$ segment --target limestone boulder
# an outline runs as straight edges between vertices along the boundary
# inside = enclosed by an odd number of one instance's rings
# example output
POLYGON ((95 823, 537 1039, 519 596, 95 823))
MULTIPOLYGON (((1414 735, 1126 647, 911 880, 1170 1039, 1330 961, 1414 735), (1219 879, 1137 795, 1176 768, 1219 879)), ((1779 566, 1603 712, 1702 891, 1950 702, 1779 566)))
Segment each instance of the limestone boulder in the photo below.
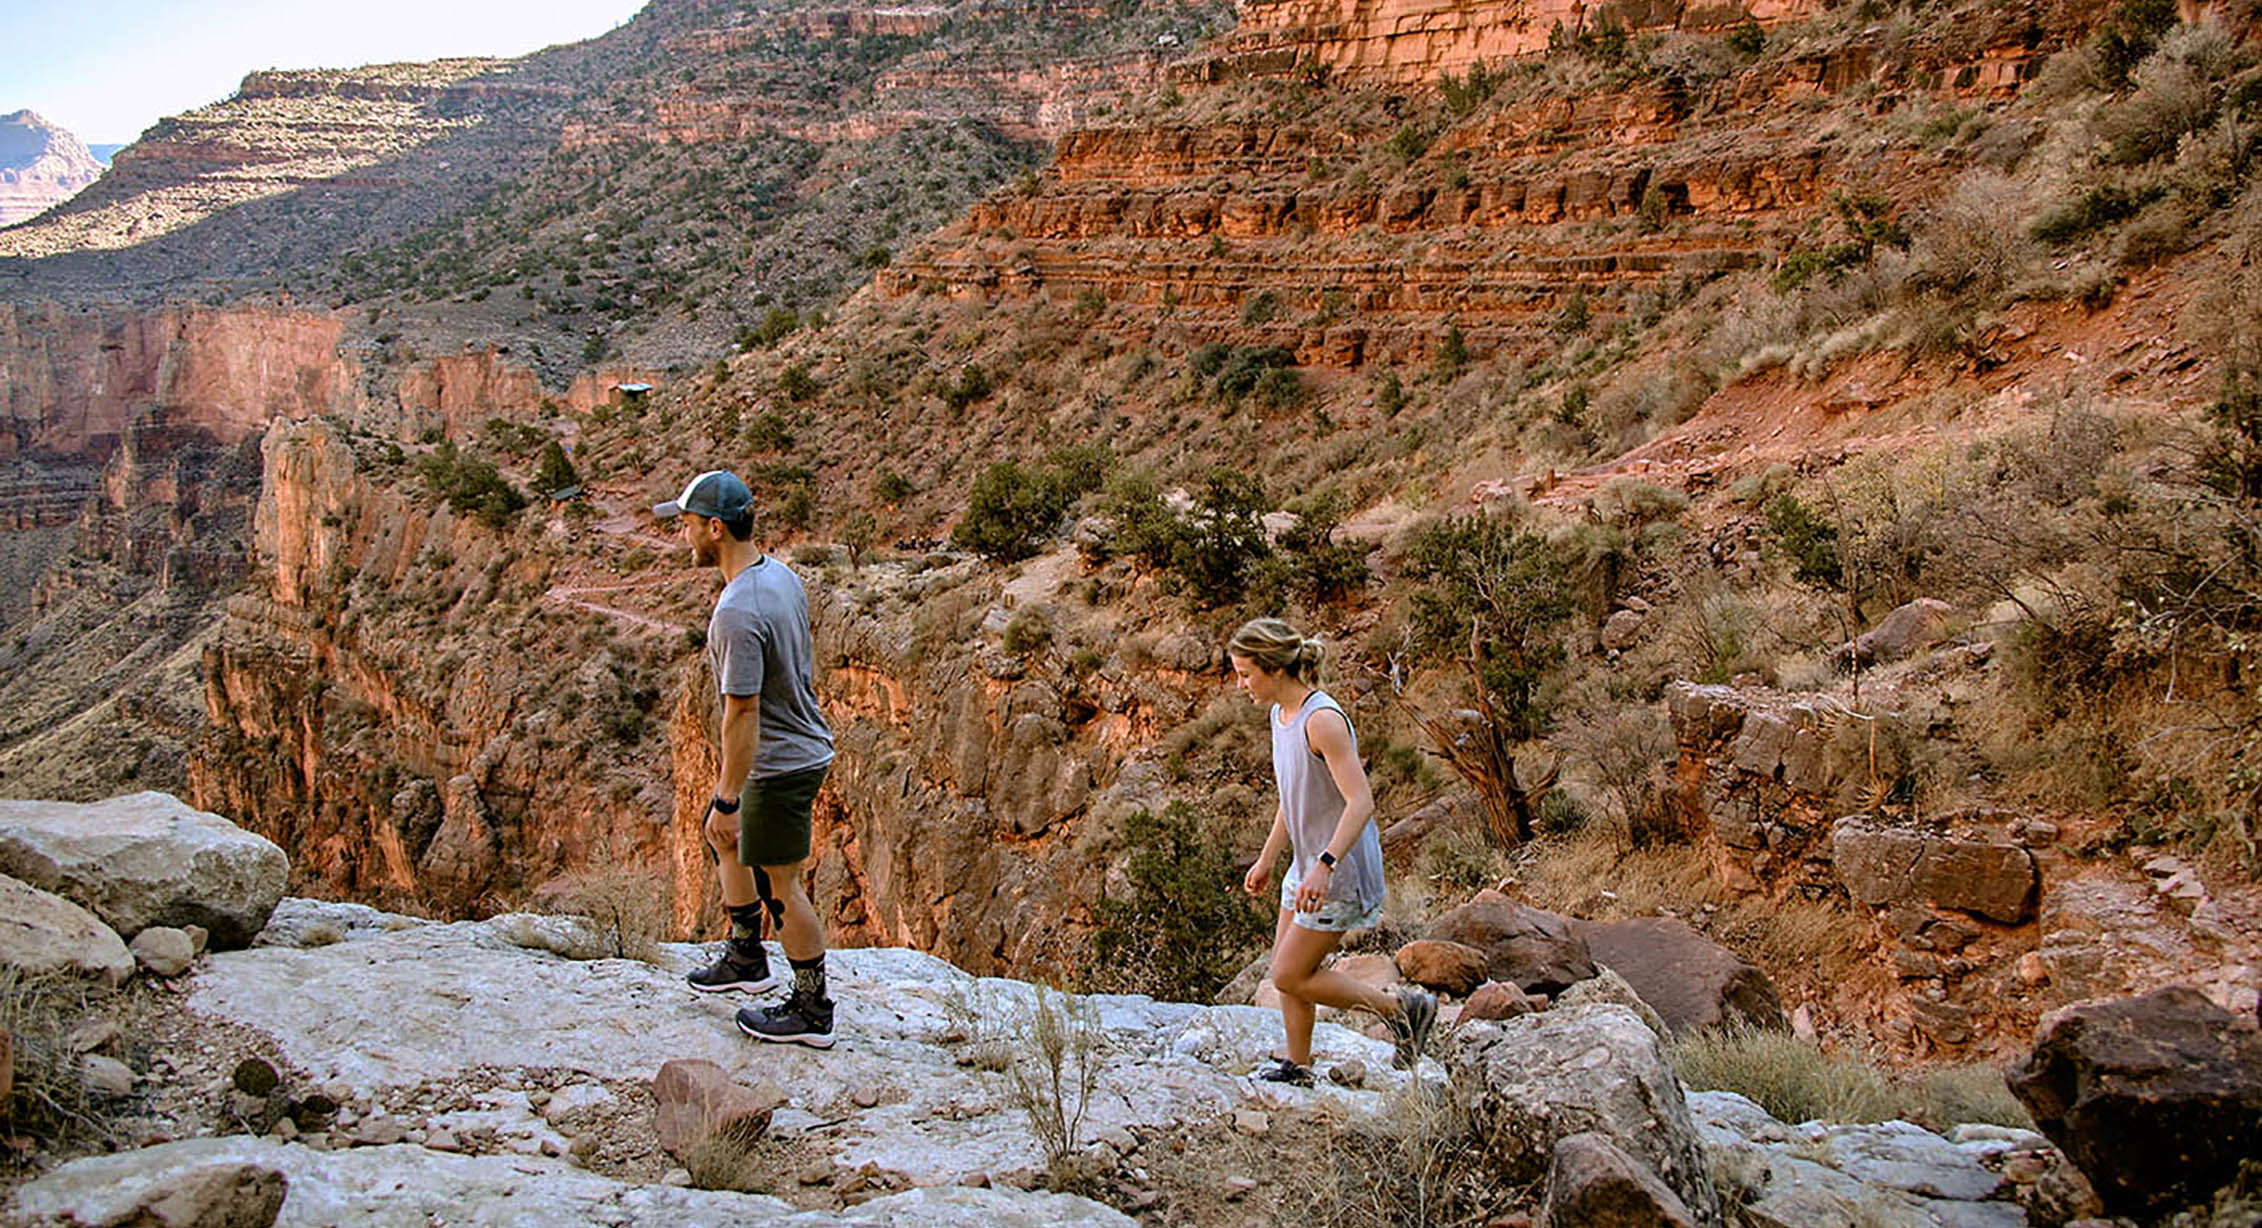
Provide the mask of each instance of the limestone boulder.
POLYGON ((0 801, 0 872, 63 896, 94 913, 115 931, 135 934, 151 926, 202 926, 221 950, 245 946, 260 932, 285 889, 289 864, 281 848, 219 816, 195 809, 164 793, 146 792, 89 804, 37 801, 0 801))
POLYGON ((1890 611, 1875 628, 1858 636, 1844 651, 1862 665, 1898 661, 1945 639, 1954 610, 1948 603, 1933 598, 1919 598, 1890 611))
POLYGON ((1462 1023, 1444 1047, 1444 1062, 1458 1084, 1476 1089, 1475 1110, 1487 1135, 1496 1139, 1497 1180, 1520 1183, 1540 1178, 1562 1139, 1582 1133, 1599 1134, 1669 1186, 1699 1223, 1717 1222, 1721 1207, 1684 1095, 1664 1055, 1662 1040, 1631 1011, 1617 1005, 1559 1008, 1503 1022, 1462 1023))
POLYGON ((1560 1139, 1554 1149, 1539 1221, 1540 1228, 1696 1228, 1697 1222, 1676 1193, 1601 1134, 1583 1133, 1560 1139))
POLYGON ((679 1160, 687 1160, 695 1146, 706 1138, 719 1134, 750 1144, 767 1131, 774 1110, 786 1100, 784 1094, 768 1082, 751 1089, 741 1085, 711 1060, 672 1060, 661 1067, 652 1084, 660 1146, 679 1160))
POLYGON ((1527 991, 1552 995, 1577 982, 1594 976, 1596 970, 1586 942, 1571 919, 1515 902, 1498 891, 1486 890, 1436 920, 1426 936, 1433 941, 1458 943, 1484 953, 1488 979, 1512 983, 1527 991))
POLYGON ((1617 1005, 1633 1011, 1651 1031, 1663 1039, 1672 1033, 1665 1021, 1626 980, 1611 968, 1603 966, 1595 976, 1571 986, 1556 997, 1552 1005, 1557 1008, 1566 1008, 1596 1005, 1617 1005))
POLYGON ((1832 831, 1831 857, 1833 870, 1855 898, 1875 907, 1916 901, 1963 911, 2005 924, 2018 924, 2032 916, 2039 880, 2032 852, 2017 844, 1936 835, 1909 829, 1874 826, 1859 815, 1838 820, 1832 831))
POLYGON ((193 939, 185 930, 164 926, 152 926, 136 935, 128 947, 140 966, 154 975, 168 978, 179 976, 193 966, 197 953, 193 939))
POLYGON ((1407 981, 1464 998, 1486 981, 1488 961, 1484 952, 1459 943, 1427 939, 1406 944, 1395 953, 1395 962, 1399 973, 1407 981))
POLYGON ((2251 1017, 2230 1013, 2190 987, 2171 986, 2133 998, 2073 1005, 2043 1018, 2033 1051, 2007 1074, 2010 1085, 2040 1128, 2087 1177, 2109 1214, 2148 1218, 2200 1199, 2226 1183, 2262 1136, 2262 1031, 2251 1017))
POLYGON ((117 934, 91 913, 71 901, 0 874, 0 964, 34 975, 62 972, 102 979, 112 985, 122 984, 134 971, 135 961, 117 934))
MULTIPOLYGON (((476 1228, 578 1228, 599 1223, 619 1226, 729 1224, 752 1228, 986 1228, 1132 1228, 1133 1221, 1108 1207, 1075 1196, 1005 1189, 926 1188, 880 1197, 842 1211, 797 1211, 776 1197, 622 1182, 540 1155, 461 1155, 405 1144, 328 1151, 263 1139, 235 1136, 181 1141, 67 1163, 16 1190, 11 1221, 38 1226, 195 1223, 236 1228, 237 1220, 171 1221, 137 1217, 191 1180, 225 1184, 229 1177, 197 1178, 199 1171, 255 1168, 282 1174, 286 1190, 272 1222, 296 1228, 389 1228, 409 1224, 444 1223, 476 1228)), ((268 1187, 254 1183, 246 1192, 255 1195, 268 1187)))
POLYGON ((1766 973, 1679 920, 1655 916, 1579 925, 1595 961, 1618 974, 1657 1013, 1675 1037, 1722 1024, 1783 1031, 1788 1025, 1778 992, 1766 973))

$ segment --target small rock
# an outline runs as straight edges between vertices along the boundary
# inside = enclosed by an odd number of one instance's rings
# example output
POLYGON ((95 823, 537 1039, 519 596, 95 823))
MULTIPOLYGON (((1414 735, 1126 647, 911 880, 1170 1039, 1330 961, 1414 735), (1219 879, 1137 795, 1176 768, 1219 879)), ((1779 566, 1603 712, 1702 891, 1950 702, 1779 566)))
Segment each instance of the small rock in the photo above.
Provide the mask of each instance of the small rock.
POLYGON ((1568 1135, 1554 1146, 1541 1218, 1552 1228, 1694 1228, 1698 1221, 1671 1188, 1600 1133, 1568 1135))
POLYGON ((82 1022, 69 1033, 66 1039, 66 1046, 74 1053, 89 1053, 109 1047, 121 1034, 120 1026, 108 1018, 93 1018, 82 1022))
POLYGON ((121 1097, 131 1094, 135 1080, 132 1070, 124 1063, 106 1056, 89 1054, 82 1059, 81 1076, 84 1087, 93 1094, 110 1097, 121 1097))
POLYGON ((1251 1109, 1242 1109, 1235 1112, 1233 1116, 1233 1125, 1236 1131, 1247 1136, 1257 1137, 1266 1135, 1270 1128, 1270 1117, 1262 1111, 1251 1109))
POLYGON ((545 1154, 549 1140, 539 1140, 530 1136, 511 1139, 507 1145, 509 1150, 516 1154, 531 1156, 545 1154))
POLYGON ((396 1119, 386 1116, 378 1116, 361 1122, 354 1130, 351 1136, 353 1144, 361 1146, 388 1146, 404 1142, 408 1134, 405 1125, 396 1119))
POLYGON ((559 1140, 553 1137, 545 1137, 540 1140, 539 1147, 540 1154, 549 1157, 556 1158, 565 1154, 565 1149, 559 1140))
POLYGON ((2038 987, 2048 983, 2050 977, 2046 963, 2038 952, 2029 951, 2021 955, 2016 964, 2016 975, 2020 982, 2029 987, 2038 987))
POLYGON ((726 1132, 748 1144, 759 1138, 767 1130, 773 1111, 787 1099, 774 1085, 764 1083, 751 1090, 736 1083, 720 1066, 705 1060, 674 1060, 663 1065, 653 1081, 653 1094, 657 1105, 656 1124, 660 1145, 671 1155, 686 1159, 696 1144, 713 1133, 726 1132))
POLYGON ((682 1168, 674 1168, 666 1171, 661 1178, 661 1184, 676 1187, 688 1187, 691 1183, 691 1176, 687 1170, 682 1168))
POLYGON ((1486 980, 1487 957, 1485 952, 1461 943, 1418 939, 1399 948, 1394 958, 1397 970, 1406 980, 1459 997, 1466 997, 1486 980))
POLYGON ((154 1185, 128 1212, 108 1222, 168 1228, 269 1228, 280 1213, 289 1185, 284 1173, 252 1163, 220 1163, 193 1167, 154 1185))
POLYGON ((196 955, 195 947, 189 935, 183 931, 172 927, 153 926, 140 931, 129 944, 129 950, 142 968, 157 976, 174 977, 186 972, 194 963, 196 955))
POLYGON ((278 1120, 269 1132, 271 1136, 287 1142, 298 1137, 300 1130, 296 1122, 287 1116, 278 1120))
POLYGON ((1533 1007, 1527 995, 1515 985, 1502 982, 1487 982, 1470 994, 1463 1007, 1461 1017, 1465 1020, 1508 1019, 1533 1012, 1533 1007))
POLYGON ((2018 1184, 2029 1185, 2039 1180, 2052 1167, 2045 1157, 2029 1153, 2010 1155, 2003 1163, 2001 1170, 2003 1177, 2018 1184))
POLYGON ((852 1094, 851 1099, 856 1106, 863 1109, 870 1109, 876 1107, 880 1101, 880 1093, 875 1089, 867 1087, 862 1087, 855 1090, 852 1094))
POLYGON ((569 1145, 569 1152, 576 1157, 586 1159, 597 1154, 602 1143, 595 1133, 584 1133, 573 1138, 569 1145))
POLYGON ((833 1169, 830 1163, 819 1160, 803 1168, 798 1177, 799 1183, 805 1186, 814 1186, 826 1184, 832 1179, 833 1169))
POLYGON ((1332 1083, 1349 1088, 1358 1088, 1364 1086, 1368 1073, 1364 1063, 1356 1059, 1350 1059, 1331 1066, 1327 1072, 1327 1077, 1332 1083))
POLYGON ((1222 1184, 1229 1200, 1238 1200, 1257 1189, 1257 1182, 1245 1176, 1236 1175, 1227 1178, 1222 1184))
POLYGON ((210 935, 206 928, 198 925, 191 924, 180 927, 190 939, 195 957, 202 957, 208 949, 210 935))
POLYGON ((436 1127, 428 1132, 423 1145, 430 1150, 453 1153, 462 1151, 462 1143, 453 1132, 444 1127, 436 1127))
MULTIPOLYGON (((1135 1212, 1144 1212, 1159 1205, 1163 1197, 1160 1191, 1150 1188, 1143 1188, 1132 1194, 1129 1199, 1130 1209, 1135 1212)), ((1228 1198, 1235 1198, 1240 1195, 1229 1192, 1228 1198)))
POLYGON ((960 1177, 957 1184, 967 1188, 989 1188, 991 1184, 990 1176, 985 1172, 976 1171, 964 1174, 960 1177))
POLYGON ((231 1082, 237 1091, 252 1096, 265 1097, 279 1085, 279 1075, 273 1066, 263 1059, 252 1057, 239 1062, 232 1075, 231 1082))

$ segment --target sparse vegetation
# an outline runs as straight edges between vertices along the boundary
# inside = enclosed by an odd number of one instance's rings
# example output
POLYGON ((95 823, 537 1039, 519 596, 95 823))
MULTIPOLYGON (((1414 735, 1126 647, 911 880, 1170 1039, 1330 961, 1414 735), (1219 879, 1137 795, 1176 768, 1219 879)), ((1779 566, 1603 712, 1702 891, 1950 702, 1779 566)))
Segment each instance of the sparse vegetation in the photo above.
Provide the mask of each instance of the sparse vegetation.
POLYGON ((1270 940, 1269 915, 1254 907, 1237 891, 1242 872, 1231 840, 1208 825, 1192 807, 1174 801, 1159 814, 1141 810, 1125 821, 1123 831, 1129 894, 1121 899, 1103 897, 1094 910, 1098 920, 1091 973, 1095 988, 1147 994, 1171 1001, 1208 1001, 1270 940))

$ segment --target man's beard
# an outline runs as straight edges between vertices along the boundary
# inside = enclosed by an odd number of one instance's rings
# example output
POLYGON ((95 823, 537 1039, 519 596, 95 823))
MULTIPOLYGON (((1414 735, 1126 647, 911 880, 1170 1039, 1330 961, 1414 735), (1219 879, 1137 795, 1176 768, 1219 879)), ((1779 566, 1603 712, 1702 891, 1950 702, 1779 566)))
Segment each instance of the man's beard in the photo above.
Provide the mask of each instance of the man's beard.
POLYGON ((695 567, 708 567, 717 565, 719 561, 719 545, 710 542, 696 541, 691 544, 695 567))

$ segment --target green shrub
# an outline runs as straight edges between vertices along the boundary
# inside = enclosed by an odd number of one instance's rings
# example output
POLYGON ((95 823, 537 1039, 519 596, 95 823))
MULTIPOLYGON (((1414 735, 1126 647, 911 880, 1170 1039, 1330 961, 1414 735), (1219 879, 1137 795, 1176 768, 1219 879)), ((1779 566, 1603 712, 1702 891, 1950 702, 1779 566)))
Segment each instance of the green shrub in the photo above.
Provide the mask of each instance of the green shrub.
POLYGON ((2039 241, 2056 246, 2064 246, 2093 232, 2132 218, 2160 194, 2158 188, 2133 192, 2120 186, 2107 184, 2092 188, 2075 201, 2046 214, 2033 225, 2032 234, 2039 241))
POLYGON ((1158 815, 1142 810, 1129 817, 1124 830, 1128 894, 1118 899, 1103 894, 1095 909, 1098 922, 1091 979, 1101 987, 1148 994, 1165 1001, 1207 1002, 1264 947, 1270 936, 1271 910, 1254 906, 1238 891, 1243 870, 1230 835, 1212 830, 1186 803, 1172 802, 1158 815))
POLYGON ((768 348, 802 326, 802 321, 799 312, 791 308, 775 307, 768 311, 761 322, 744 334, 744 340, 754 346, 768 348))
POLYGON ((580 477, 559 442, 551 440, 544 444, 538 463, 535 484, 538 491, 545 494, 553 494, 580 484, 580 477))
POLYGON ((456 512, 474 515, 491 528, 502 528, 526 503, 525 497, 503 477, 491 462, 458 451, 453 441, 443 440, 434 451, 418 459, 417 468, 429 490, 456 512))
POLYGON ((1311 606, 1344 600, 1364 587, 1369 577, 1365 547, 1332 540, 1346 510, 1344 498, 1333 491, 1294 502, 1288 509, 1297 519, 1279 535, 1279 546, 1288 566, 1287 582, 1295 595, 1311 606))
POLYGON ((891 468, 882 468, 873 479, 871 491, 874 498, 885 504, 899 504, 916 493, 916 489, 910 481, 891 468))
POLYGON ((1255 390, 1268 373, 1294 367, 1294 354, 1282 347, 1242 347, 1228 350, 1216 364, 1213 391, 1216 397, 1228 407, 1237 407, 1243 399, 1255 390))
POLYGON ((1765 32, 1751 13, 1747 12, 1740 23, 1732 29, 1726 39, 1727 46, 1739 56, 1745 59, 1755 59, 1764 52, 1766 43, 1765 32))
POLYGON ((953 543, 995 562, 1017 561, 1038 554, 1041 542, 1057 528, 1066 508, 1058 480, 1052 473, 1008 460, 993 463, 977 477, 965 512, 952 534, 953 543))
POLYGON ((1042 606, 1029 605, 1021 608, 1009 617, 1002 634, 1002 645, 1006 652, 1019 655, 1034 651, 1049 643, 1054 635, 1050 620, 1042 606))
POLYGON ((1249 299, 1244 305, 1241 317, 1243 324, 1253 326, 1265 324, 1277 318, 1280 312, 1280 304, 1276 295, 1270 290, 1265 290, 1249 299))
POLYGON ((779 390, 790 402, 799 403, 813 399, 820 390, 820 386, 804 364, 796 363, 786 367, 779 375, 779 390))
POLYGON ((962 413, 973 405, 989 398, 994 390, 986 371, 977 364, 969 364, 961 370, 956 381, 943 394, 944 403, 955 413, 962 413))
POLYGON ((1843 580, 1843 567, 1837 528, 1793 495, 1787 493, 1776 496, 1766 504, 1765 515, 1777 549, 1792 562, 1795 577, 1803 582, 1835 587, 1843 580))
POLYGON ((765 411, 754 416, 745 429, 745 438, 749 446, 758 453, 776 453, 788 451, 793 447, 794 438, 786 418, 774 411, 765 411))
POLYGON ((1457 325, 1449 325, 1432 356, 1433 371, 1441 378, 1449 379, 1458 375, 1466 366, 1469 360, 1469 354, 1464 337, 1457 325))
POLYGON ((1188 587, 1197 604, 1214 607, 1240 599, 1255 564, 1271 555, 1261 520, 1268 505, 1261 475, 1251 471, 1221 466, 1210 469, 1196 498, 1195 509, 1175 544, 1171 566, 1188 587))

